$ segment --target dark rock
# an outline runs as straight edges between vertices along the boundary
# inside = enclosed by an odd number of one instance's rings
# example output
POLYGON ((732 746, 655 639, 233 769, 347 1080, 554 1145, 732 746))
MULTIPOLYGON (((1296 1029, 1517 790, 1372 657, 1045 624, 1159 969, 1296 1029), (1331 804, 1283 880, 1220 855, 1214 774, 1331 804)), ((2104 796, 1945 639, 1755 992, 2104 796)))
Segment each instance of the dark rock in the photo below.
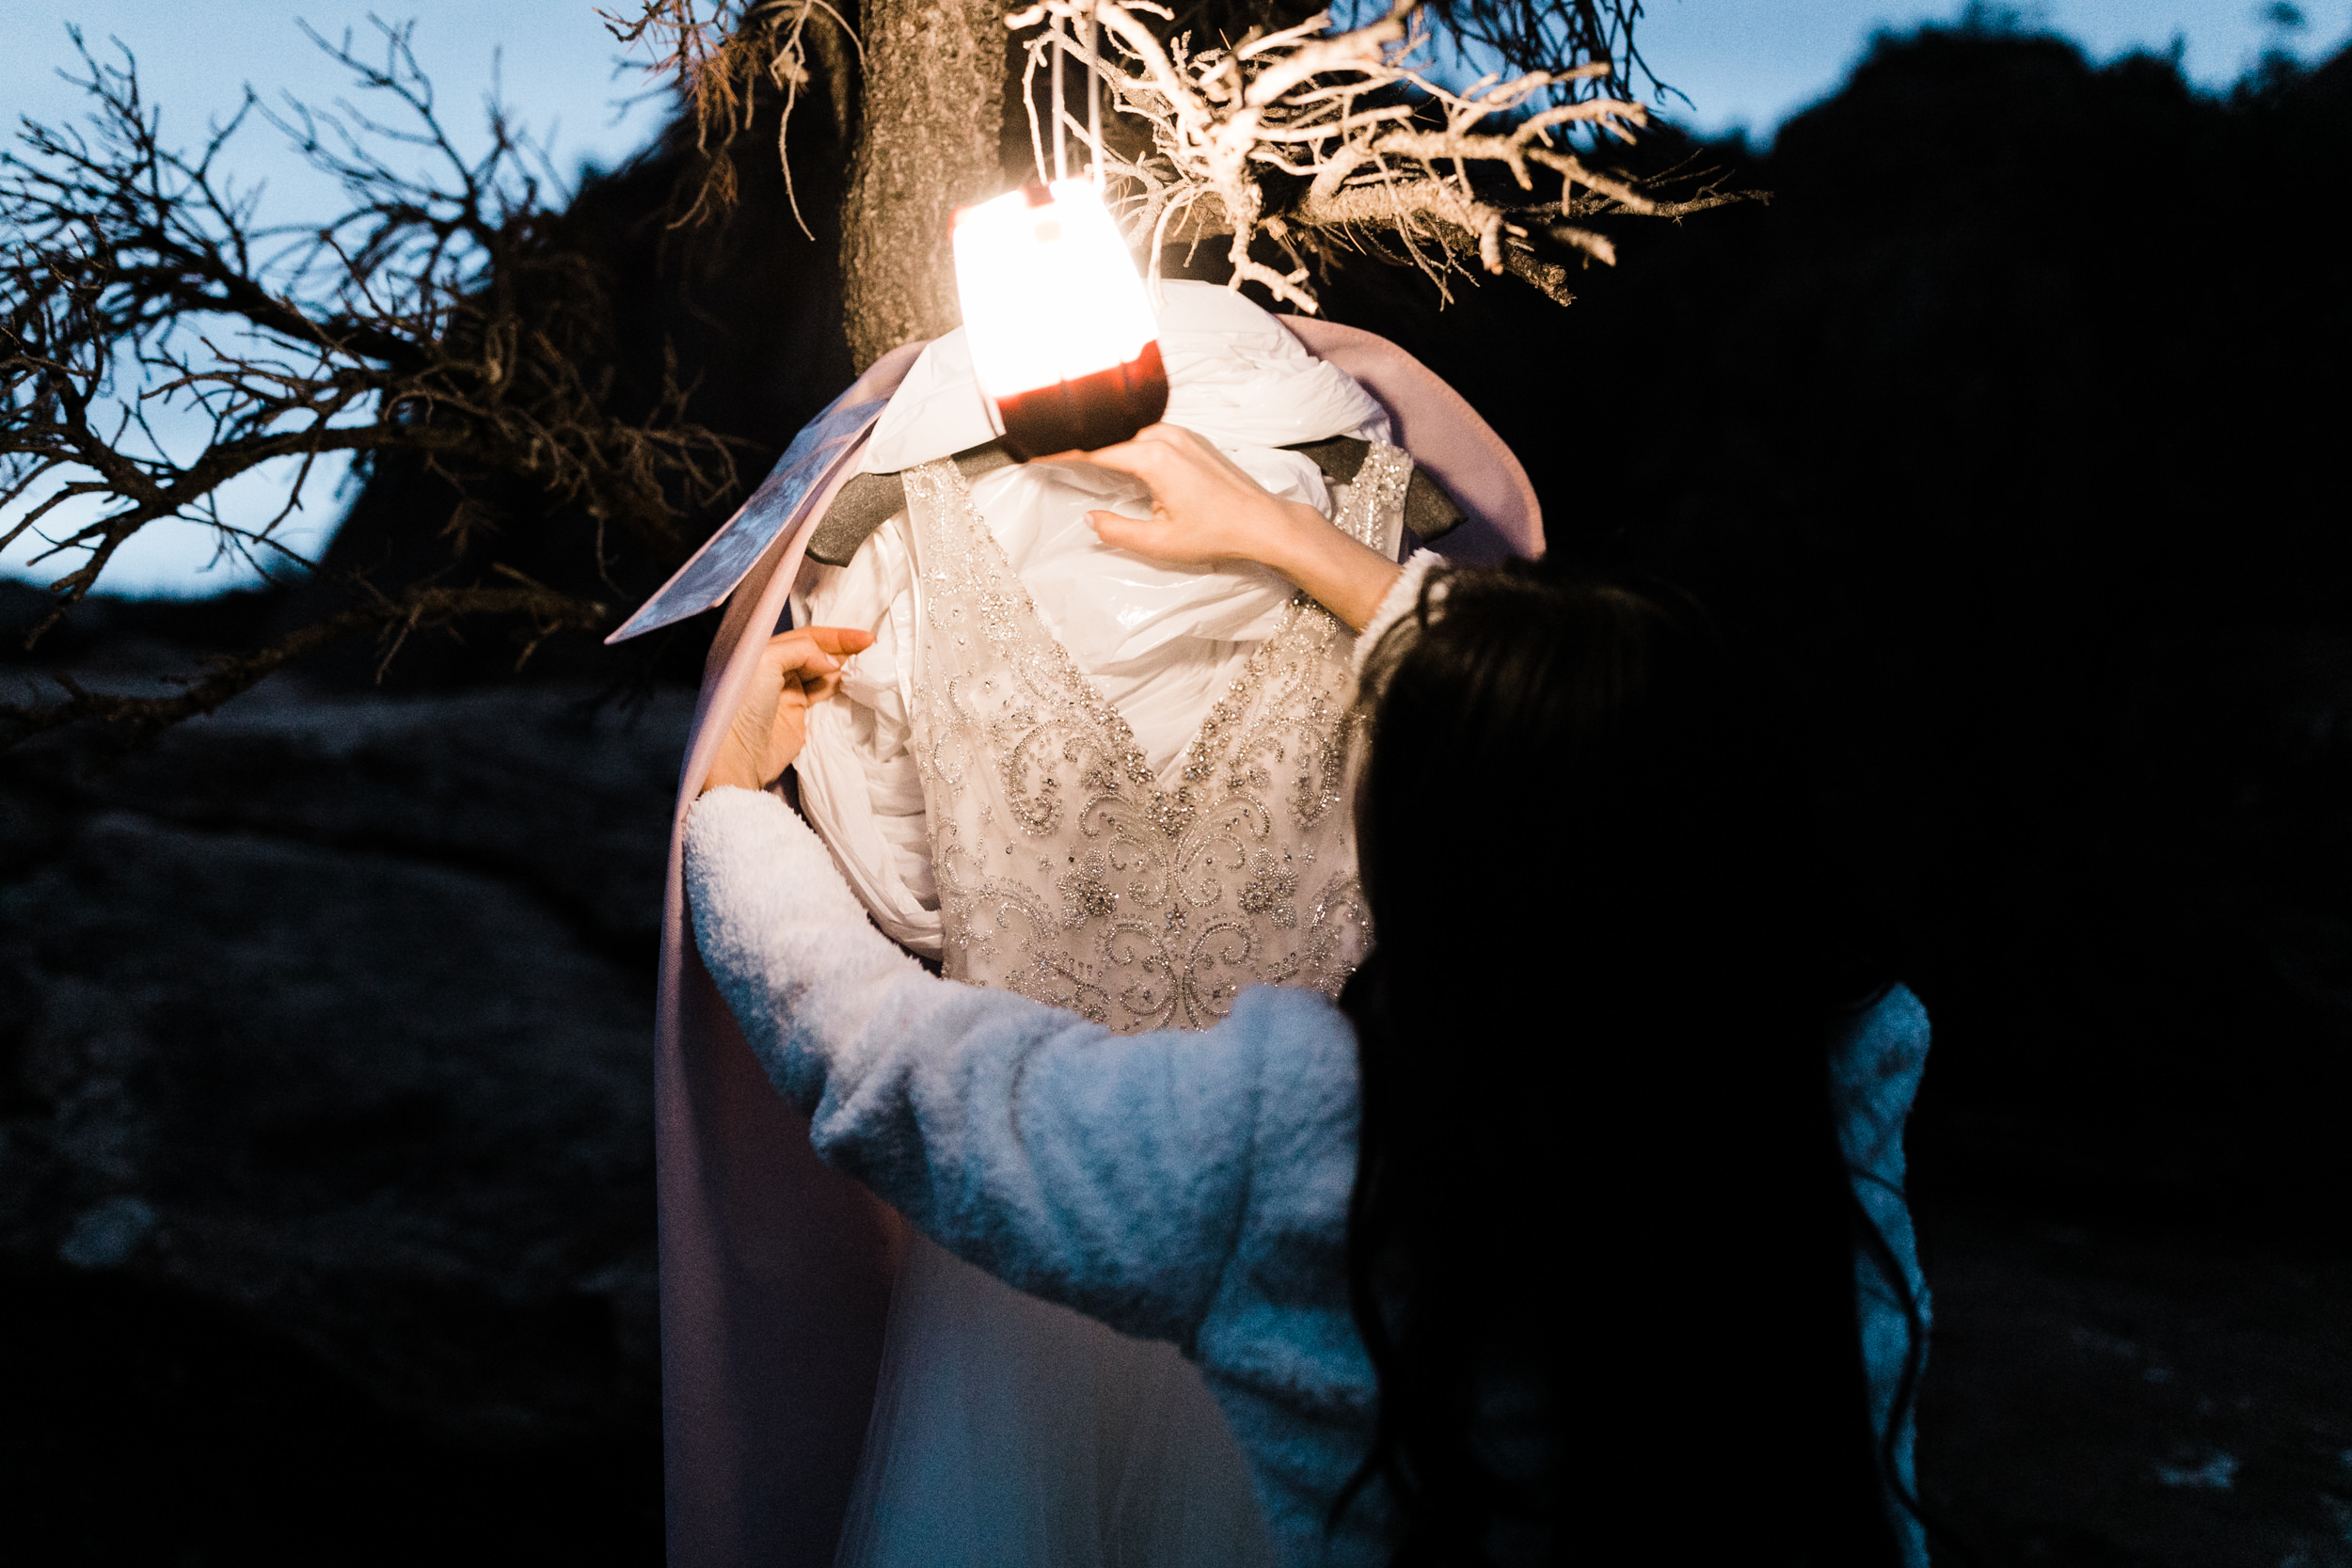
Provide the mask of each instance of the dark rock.
POLYGON ((453 1433, 539 1439, 645 1427, 656 1388, 649 1113, 653 963, 667 817, 688 697, 671 692, 634 715, 588 709, 591 689, 517 687, 436 698, 330 697, 277 682, 124 756, 87 741, 34 743, 10 755, 0 778, 0 1252, 128 1275, 221 1307, 302 1348, 384 1404, 453 1433))
POLYGON ((87 1270, 0 1260, 0 1388, 6 1388, 8 1419, 0 1422, 0 1502, 8 1560, 59 1568, 118 1564, 147 1568, 405 1568, 423 1562, 465 1568, 546 1563, 585 1568, 660 1562, 661 1520, 657 1434, 646 1422, 616 1433, 527 1442, 459 1443, 427 1423, 390 1413, 332 1368, 240 1312, 131 1270, 87 1270))
POLYGON ((1929 1512, 1983 1563, 2041 1563, 2066 1568, 2140 1563, 2150 1568, 2352 1568, 2352 1366, 2341 1353, 2344 1324, 2352 1320, 2352 1268, 2336 1250, 2239 1245, 2199 1237, 2058 1225, 2020 1226, 2013 1217, 1967 1212, 1927 1226, 1928 1261, 1937 1295, 1935 1349, 1920 1400, 1920 1476, 1929 1512))

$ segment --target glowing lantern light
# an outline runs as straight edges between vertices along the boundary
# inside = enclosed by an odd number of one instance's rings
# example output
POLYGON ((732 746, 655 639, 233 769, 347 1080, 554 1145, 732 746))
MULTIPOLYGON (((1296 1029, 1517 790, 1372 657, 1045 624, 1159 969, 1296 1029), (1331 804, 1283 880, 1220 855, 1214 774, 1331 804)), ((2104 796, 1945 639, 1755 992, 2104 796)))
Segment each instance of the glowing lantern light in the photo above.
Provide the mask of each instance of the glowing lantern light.
POLYGON ((1165 413, 1168 391, 1151 306, 1120 235, 1091 181, 1081 178, 1039 183, 956 212, 952 234, 958 286, 976 377, 1002 443, 1021 461, 1069 450, 1090 450, 1128 439, 1165 413))

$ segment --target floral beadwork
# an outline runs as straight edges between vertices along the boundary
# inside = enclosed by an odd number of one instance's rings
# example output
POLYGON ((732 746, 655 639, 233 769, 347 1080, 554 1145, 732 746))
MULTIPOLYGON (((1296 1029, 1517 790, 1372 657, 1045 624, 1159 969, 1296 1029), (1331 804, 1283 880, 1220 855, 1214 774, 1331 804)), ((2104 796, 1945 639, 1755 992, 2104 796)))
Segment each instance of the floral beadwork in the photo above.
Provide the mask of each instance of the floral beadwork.
MULTIPOLYGON (((1209 1026, 1251 983, 1297 984, 1335 993, 1364 952, 1369 935, 1345 802, 1352 748, 1351 633, 1322 608, 1299 596, 1207 714, 1166 784, 1152 771, 1127 723, 1046 627, 952 463, 937 461, 906 473, 921 653, 913 695, 914 745, 930 821, 948 974, 1071 1008, 1121 1032, 1209 1026)), ((1342 505, 1336 526, 1376 546, 1402 499, 1410 459, 1376 443, 1342 505)))

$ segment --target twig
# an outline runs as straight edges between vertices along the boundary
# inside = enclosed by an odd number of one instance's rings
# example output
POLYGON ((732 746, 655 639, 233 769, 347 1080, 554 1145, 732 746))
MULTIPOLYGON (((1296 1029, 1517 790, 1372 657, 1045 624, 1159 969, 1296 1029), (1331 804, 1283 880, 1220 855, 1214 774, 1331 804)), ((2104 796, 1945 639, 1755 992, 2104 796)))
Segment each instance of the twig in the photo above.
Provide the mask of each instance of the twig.
POLYGON ((30 631, 28 647, 104 579, 124 546, 149 525, 180 520, 210 529, 217 548, 269 577, 309 565, 278 535, 310 496, 325 457, 405 458, 468 494, 485 483, 516 482, 587 517, 599 568, 613 529, 660 560, 677 560, 696 542, 684 515, 711 510, 739 488, 734 442, 689 422, 674 362, 646 412, 632 419, 612 413, 617 347, 606 282, 543 204, 546 157, 493 105, 485 151, 463 153, 441 122, 405 29, 377 24, 380 57, 361 58, 350 38, 313 40, 402 118, 392 125, 353 107, 246 102, 192 152, 165 144, 127 52, 119 64, 95 58, 75 36, 94 112, 87 129, 26 125, 14 150, 0 153, 0 507, 21 509, 0 534, 0 547, 37 539, 33 560, 57 562, 56 607, 30 631), (222 172, 232 139, 257 118, 275 127, 344 191, 345 209, 324 224, 264 228, 254 197, 222 172), (233 517, 220 502, 231 481, 267 467, 290 479, 281 503, 258 519, 233 517), (425 154, 427 173, 394 166, 387 144, 425 154))
MULTIPOLYGON (((1029 31, 1025 87, 1057 42, 1050 21, 1094 17, 1115 48, 1101 67, 1118 112, 1148 129, 1150 150, 1122 158, 1057 103, 1052 128, 1086 142, 1133 244, 1149 244, 1152 274, 1169 239, 1226 235, 1234 288, 1253 281, 1296 309, 1316 310, 1306 261, 1342 247, 1403 257, 1445 288, 1465 270, 1518 275, 1565 303, 1565 267, 1537 254, 1535 239, 1612 264, 1615 246, 1590 220, 1613 215, 1677 216, 1749 197, 1710 191, 1680 203, 1658 200, 1640 180, 1593 168, 1553 138, 1574 128, 1628 141, 1649 120, 1643 105, 1613 94, 1612 59, 1581 57, 1608 40, 1613 9, 1581 2, 1549 65, 1453 89, 1432 80, 1413 62, 1431 41, 1419 0, 1401 0, 1366 26, 1330 33, 1327 13, 1293 27, 1196 52, 1154 30, 1170 13, 1147 0, 1040 0, 1008 16, 1008 27, 1029 31), (1489 173, 1532 193, 1531 165, 1563 175, 1561 200, 1534 206, 1497 197, 1489 173), (1280 273, 1253 254, 1261 235, 1278 244, 1295 264, 1280 273), (1268 172, 1288 177, 1278 192, 1268 172)), ((1032 145, 1041 173, 1048 160, 1031 93, 1032 145)))
POLYGON ((531 632, 517 661, 518 667, 547 637, 564 630, 602 631, 612 620, 606 606, 566 595, 509 572, 521 585, 513 588, 417 586, 396 598, 380 597, 310 626, 260 651, 212 660, 204 676, 187 679, 179 694, 159 698, 88 691, 68 673, 49 676, 68 695, 61 703, 0 705, 0 751, 76 722, 93 721, 147 734, 212 711, 288 664, 366 630, 376 629, 384 642, 378 673, 412 632, 446 627, 464 618, 526 621, 531 632))

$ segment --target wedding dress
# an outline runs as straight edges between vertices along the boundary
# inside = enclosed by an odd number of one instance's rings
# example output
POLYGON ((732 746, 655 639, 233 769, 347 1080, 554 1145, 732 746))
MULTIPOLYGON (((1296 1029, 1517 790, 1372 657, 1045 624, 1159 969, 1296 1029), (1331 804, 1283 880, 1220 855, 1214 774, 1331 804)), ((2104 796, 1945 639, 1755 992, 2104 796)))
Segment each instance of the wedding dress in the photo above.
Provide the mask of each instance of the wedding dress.
MULTIPOLYGON (((1106 548, 1084 520, 1089 509, 1148 513, 1149 496, 1128 477, 1085 465, 1015 465, 972 481, 937 457, 903 468, 908 509, 878 529, 846 566, 806 565, 794 588, 794 623, 861 626, 877 639, 845 672, 840 698, 813 710, 798 770, 803 808, 882 929, 956 977, 1069 1007, 1121 1032, 1207 1027, 1251 983, 1296 984, 1336 992, 1368 943, 1348 809, 1353 635, 1329 613, 1254 565, 1171 569, 1106 548)), ((1128 1339, 1068 1309, 1025 1297, 916 1238, 894 1290, 872 1420, 836 1559, 837 1568, 1017 1564, 1038 1568, 1244 1568, 1273 1561, 1240 1452, 1200 1377, 1176 1346, 1128 1339)), ((1274 493, 1316 505, 1360 541, 1395 555, 1410 467, 1377 404, 1257 309, 1221 288, 1168 284, 1160 333, 1171 386, 1168 421, 1200 430, 1274 493), (1335 487, 1288 445, 1339 434, 1374 443, 1351 483, 1335 487)), ((968 364, 954 334, 925 352, 879 423, 866 466, 878 473, 912 451, 955 450, 942 429, 971 418, 968 364)))

